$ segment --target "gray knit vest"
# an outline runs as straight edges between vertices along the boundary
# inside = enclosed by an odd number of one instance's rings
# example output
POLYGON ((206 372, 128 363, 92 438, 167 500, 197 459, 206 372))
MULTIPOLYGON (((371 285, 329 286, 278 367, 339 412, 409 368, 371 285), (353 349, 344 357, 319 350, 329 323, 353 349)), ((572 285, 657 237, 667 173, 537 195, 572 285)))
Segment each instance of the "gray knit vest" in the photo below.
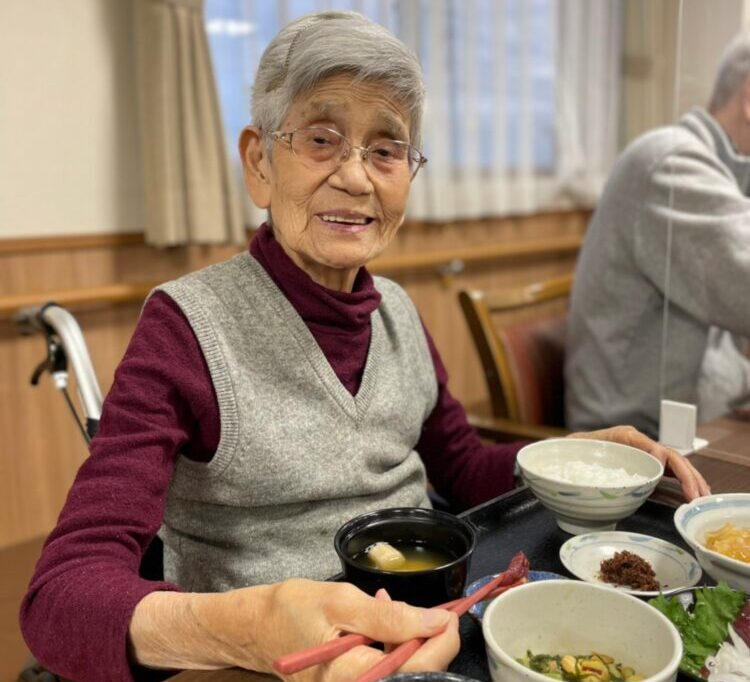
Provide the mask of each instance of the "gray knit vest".
POLYGON ((204 355, 217 396, 221 422, 220 441, 214 457, 206 465, 180 455, 168 493, 163 528, 165 578, 190 591, 217 591, 277 581, 294 576, 323 579, 341 570, 333 546, 334 531, 347 520, 362 513, 391 506, 429 506, 424 467, 414 447, 437 398, 437 381, 424 331, 414 306, 401 287, 386 279, 375 278, 383 301, 371 317, 371 342, 359 391, 354 397, 343 387, 306 325, 261 266, 250 254, 246 253, 159 287, 178 304, 194 331, 204 355))

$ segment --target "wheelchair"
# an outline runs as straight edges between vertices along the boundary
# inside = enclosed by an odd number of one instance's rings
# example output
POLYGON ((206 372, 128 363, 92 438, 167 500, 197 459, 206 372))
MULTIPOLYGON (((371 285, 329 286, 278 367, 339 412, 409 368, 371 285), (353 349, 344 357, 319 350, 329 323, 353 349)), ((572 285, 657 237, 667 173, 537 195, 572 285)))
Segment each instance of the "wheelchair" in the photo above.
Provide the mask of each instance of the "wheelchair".
MULTIPOLYGON (((81 328, 72 313, 65 308, 53 302, 49 302, 41 306, 23 309, 15 317, 15 324, 22 335, 42 334, 45 341, 46 356, 33 371, 30 383, 36 387, 45 373, 50 374, 55 388, 61 392, 87 446, 98 430, 103 400, 102 393, 81 328), (78 402, 83 415, 82 419, 68 390, 69 378, 69 368, 73 371, 76 381, 78 402)), ((163 545, 157 535, 143 556, 139 572, 141 576, 149 580, 159 581, 163 579, 163 545)), ((61 678, 42 667, 32 656, 26 663, 17 678, 17 682, 62 682, 61 678)), ((165 679, 165 672, 144 673, 143 680, 165 679)))

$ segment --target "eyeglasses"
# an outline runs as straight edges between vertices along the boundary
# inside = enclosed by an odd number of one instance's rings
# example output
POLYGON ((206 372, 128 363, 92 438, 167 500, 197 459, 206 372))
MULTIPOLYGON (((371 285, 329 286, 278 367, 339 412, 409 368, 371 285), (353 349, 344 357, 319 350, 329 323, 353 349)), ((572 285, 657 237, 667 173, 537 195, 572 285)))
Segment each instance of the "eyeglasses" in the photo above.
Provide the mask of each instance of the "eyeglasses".
POLYGON ((412 181, 421 166, 427 163, 427 158, 413 146, 406 142, 385 138, 379 139, 366 147, 354 145, 337 131, 322 127, 297 128, 291 132, 273 131, 269 136, 273 141, 286 143, 295 155, 306 161, 313 167, 325 169, 331 174, 348 158, 353 149, 359 150, 363 162, 370 171, 378 176, 392 180, 408 177, 412 181))

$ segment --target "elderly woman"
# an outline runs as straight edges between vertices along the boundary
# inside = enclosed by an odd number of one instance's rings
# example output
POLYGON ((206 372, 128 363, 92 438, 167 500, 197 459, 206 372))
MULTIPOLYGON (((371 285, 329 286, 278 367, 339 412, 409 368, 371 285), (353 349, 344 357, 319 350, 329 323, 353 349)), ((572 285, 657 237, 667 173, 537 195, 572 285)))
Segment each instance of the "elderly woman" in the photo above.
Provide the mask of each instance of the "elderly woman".
MULTIPOLYGON (((253 92, 253 125, 244 130, 240 145, 247 188, 255 204, 268 209, 269 221, 253 238, 248 252, 160 287, 148 300, 104 407, 100 429, 42 556, 22 608, 22 630, 33 652, 52 670, 78 680, 130 680, 138 666, 161 668, 217 668, 235 666, 268 672, 275 657, 352 630, 389 643, 433 635, 404 669, 444 669, 459 648, 455 616, 366 595, 349 585, 317 582, 338 571, 331 538, 339 525, 359 513, 390 506, 427 506, 426 478, 458 507, 468 507, 512 488, 516 445, 483 446, 448 391, 446 371, 407 294, 391 281, 371 277, 364 265, 383 251, 401 226, 411 182, 425 160, 418 148, 424 89, 417 59, 385 29, 357 14, 332 12, 308 16, 287 26, 269 45, 260 62, 253 92), (164 582, 139 578, 140 559, 158 530, 164 544, 164 582)), ((708 491, 704 481, 688 464, 631 429, 621 428, 593 434, 639 445, 673 465, 689 497, 708 491)), ((324 679, 352 679, 384 655, 373 648, 360 647, 309 674, 324 679)))

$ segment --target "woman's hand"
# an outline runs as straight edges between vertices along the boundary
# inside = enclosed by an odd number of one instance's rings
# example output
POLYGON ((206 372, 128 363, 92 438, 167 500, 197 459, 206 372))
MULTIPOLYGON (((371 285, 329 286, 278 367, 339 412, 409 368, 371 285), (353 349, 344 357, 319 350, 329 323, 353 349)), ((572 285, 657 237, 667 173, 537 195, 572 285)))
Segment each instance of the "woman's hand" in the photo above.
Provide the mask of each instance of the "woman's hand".
MULTIPOLYGON (((405 671, 428 671, 445 669, 460 649, 457 615, 441 609, 425 609, 391 601, 384 593, 374 599, 350 584, 291 579, 278 584, 238 589, 219 594, 188 594, 157 592, 147 595, 137 606, 131 622, 130 637, 133 659, 144 665, 163 668, 215 669, 233 666, 272 673, 272 662, 280 656, 323 643, 336 637, 342 632, 363 634, 378 642, 397 644, 418 637, 430 638, 400 670, 405 671)), ((288 678, 297 681, 335 682, 354 679, 377 663, 385 654, 368 646, 358 646, 331 661, 311 668, 288 678)))
MULTIPOLYGON (((431 637, 400 670, 406 671, 425 671, 444 670, 457 653, 460 645, 457 616, 444 610, 416 608, 403 602, 391 601, 383 590, 378 598, 370 597, 351 584, 322 583, 298 579, 287 581, 276 586, 268 615, 269 632, 263 649, 273 652, 273 658, 328 641, 342 633, 359 633, 387 645, 398 644, 417 637, 431 637)), ((385 654, 371 647, 359 646, 330 662, 308 670, 306 678, 304 674, 295 675, 293 679, 328 680, 352 680, 376 664, 385 654)))
POLYGON ((627 445, 643 450, 660 460, 665 465, 665 472, 671 473, 680 481, 684 496, 689 500, 712 493, 704 478, 687 459, 679 453, 658 443, 631 426, 617 426, 590 432, 571 433, 568 437, 577 438, 585 438, 615 442, 627 445))

